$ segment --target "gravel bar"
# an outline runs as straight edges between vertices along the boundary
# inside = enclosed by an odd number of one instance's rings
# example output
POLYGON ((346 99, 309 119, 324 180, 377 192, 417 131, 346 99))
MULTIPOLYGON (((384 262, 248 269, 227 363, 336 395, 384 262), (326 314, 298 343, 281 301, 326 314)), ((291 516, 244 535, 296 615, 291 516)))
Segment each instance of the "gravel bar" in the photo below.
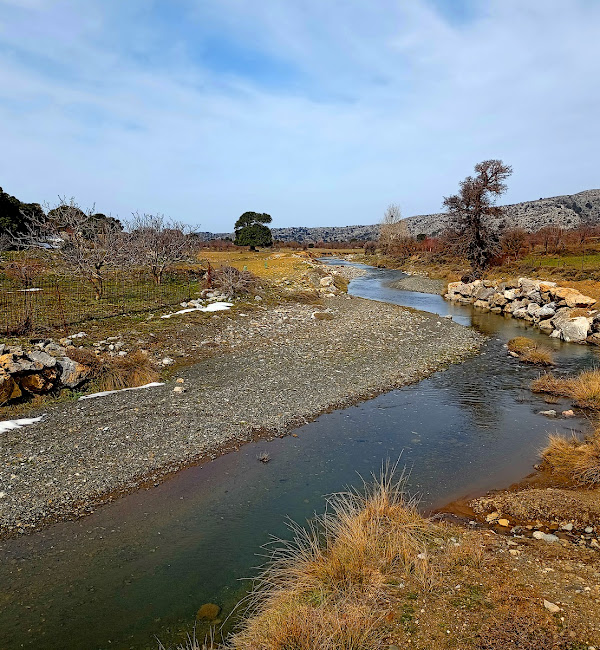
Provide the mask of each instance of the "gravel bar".
POLYGON ((179 384, 173 379, 162 386, 51 406, 40 423, 0 434, 0 537, 29 532, 41 525, 90 513, 96 506, 142 486, 152 485, 176 470, 214 457, 252 439, 282 435, 326 412, 349 405, 412 382, 476 352, 483 338, 473 330, 436 316, 395 306, 347 296, 326 300, 324 306, 293 304, 237 316, 222 329, 233 345, 177 373, 179 384), (250 345, 239 345, 247 332, 250 345))

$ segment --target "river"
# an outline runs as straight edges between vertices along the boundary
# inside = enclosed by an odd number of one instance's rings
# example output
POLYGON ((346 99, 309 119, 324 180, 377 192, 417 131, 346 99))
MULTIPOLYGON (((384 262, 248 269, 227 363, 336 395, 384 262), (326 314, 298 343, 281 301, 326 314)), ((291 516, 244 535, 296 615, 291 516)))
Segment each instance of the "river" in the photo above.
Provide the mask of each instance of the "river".
MULTIPOLYGON (((552 340, 522 322, 446 303, 441 296, 397 290, 389 286, 402 272, 368 268, 368 274, 350 282, 350 294, 452 316, 457 322, 474 327, 489 337, 479 355, 422 381, 343 410, 336 411, 294 431, 295 436, 248 444, 207 464, 187 469, 155 488, 131 494, 101 508, 83 520, 60 523, 35 534, 0 542, 0 647, 45 650, 137 649, 156 648, 158 636, 166 646, 181 640, 185 630, 191 630, 198 607, 207 601, 220 604, 226 617, 247 588, 246 579, 262 561, 260 548, 274 536, 286 536, 286 516, 301 522, 323 508, 323 495, 340 490, 379 470, 385 459, 400 459, 410 472, 409 490, 420 496, 423 509, 438 507, 458 497, 506 486, 529 474, 549 431, 587 430, 587 423, 580 418, 549 420, 538 412, 549 408, 540 397, 532 394, 527 387, 539 371, 508 357, 504 346, 511 337, 525 333, 553 348, 560 371, 574 372, 598 363, 598 350, 552 340), (266 450, 272 459, 267 465, 257 461, 257 455, 266 450)), ((569 407, 566 401, 550 408, 569 407)))

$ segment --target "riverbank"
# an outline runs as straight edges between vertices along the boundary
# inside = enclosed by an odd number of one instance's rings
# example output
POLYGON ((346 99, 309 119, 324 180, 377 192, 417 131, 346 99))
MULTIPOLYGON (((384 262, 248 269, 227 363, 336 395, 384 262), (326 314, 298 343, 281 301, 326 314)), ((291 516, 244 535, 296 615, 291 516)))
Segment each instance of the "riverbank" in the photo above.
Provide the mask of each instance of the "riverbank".
MULTIPOLYGON (((165 385, 48 407, 41 422, 3 433, 0 454, 0 532, 3 536, 29 532, 46 523, 86 514, 102 503, 146 485, 160 481, 178 469, 207 460, 256 437, 280 436, 325 412, 345 406, 417 380, 475 352, 483 337, 473 331, 433 315, 344 296, 324 299, 320 306, 294 303, 231 316, 220 314, 219 353, 175 373, 165 385)), ((187 340, 194 338, 193 321, 185 322, 187 340)))

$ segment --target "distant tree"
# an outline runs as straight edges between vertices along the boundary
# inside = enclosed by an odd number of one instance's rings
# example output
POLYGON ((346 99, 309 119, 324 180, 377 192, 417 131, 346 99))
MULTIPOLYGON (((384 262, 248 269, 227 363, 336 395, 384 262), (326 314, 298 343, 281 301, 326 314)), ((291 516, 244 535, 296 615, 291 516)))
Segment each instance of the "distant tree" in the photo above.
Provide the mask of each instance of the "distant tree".
POLYGON ((502 236, 500 242, 502 250, 509 258, 513 257, 516 262, 518 260, 521 250, 525 247, 528 238, 527 233, 523 228, 518 227, 507 230, 502 236))
POLYGON ((255 251, 257 246, 271 246, 273 242, 271 230, 265 224, 272 222, 272 217, 266 213, 246 212, 239 217, 234 226, 235 232, 235 238, 234 243, 238 246, 250 246, 250 250, 255 251))
POLYGON ((488 160, 477 164, 475 168, 476 176, 469 176, 460 183, 460 190, 458 194, 444 198, 444 205, 450 216, 450 228, 454 230, 460 239, 464 253, 471 265, 471 276, 476 277, 488 267, 492 259, 500 250, 499 240, 489 218, 502 216, 502 208, 495 205, 495 199, 506 191, 505 181, 512 172, 512 168, 499 160, 488 160))
POLYGON ((43 221, 45 215, 41 206, 36 203, 24 203, 15 197, 8 194, 0 188, 0 251, 14 246, 14 238, 23 235, 28 232, 33 221, 43 221))

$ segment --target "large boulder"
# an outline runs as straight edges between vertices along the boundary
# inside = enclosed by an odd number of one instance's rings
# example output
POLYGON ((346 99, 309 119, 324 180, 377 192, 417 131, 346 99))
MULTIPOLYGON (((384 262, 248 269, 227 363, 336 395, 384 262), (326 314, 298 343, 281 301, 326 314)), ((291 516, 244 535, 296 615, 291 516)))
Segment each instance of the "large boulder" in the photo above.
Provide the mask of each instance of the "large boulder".
POLYGON ((39 351, 32 351, 28 352, 27 356, 31 361, 42 364, 46 368, 54 368, 57 362, 56 358, 45 352, 39 351))
POLYGON ((590 308, 596 303, 596 299, 582 294, 578 291, 572 288, 566 287, 553 287, 549 292, 553 299, 559 304, 563 303, 570 308, 590 308))
POLYGON ((550 321, 555 329, 554 336, 568 342, 584 342, 588 336, 590 325, 589 319, 583 316, 572 317, 570 308, 563 308, 558 310, 556 314, 550 321))
POLYGON ((9 374, 15 374, 40 370, 41 370, 45 367, 41 362, 28 359, 20 349, 17 349, 0 356, 0 369, 9 374))
POLYGON ((518 285, 521 290, 523 294, 527 294, 533 291, 537 291, 539 288, 539 282, 523 277, 518 279, 518 285))
POLYGON ((11 375, 1 370, 0 371, 0 405, 2 405, 9 401, 13 393, 15 386, 14 380, 11 375))
POLYGON ((488 301, 495 293, 495 289, 490 287, 481 286, 480 288, 475 291, 474 296, 478 302, 480 300, 484 301, 488 301))
POLYGON ((499 292, 495 292, 489 301, 491 305, 495 306, 496 307, 502 307, 507 304, 508 300, 507 299, 503 294, 499 292))
POLYGON ((488 301, 479 299, 473 303, 475 307, 484 310, 489 311, 490 307, 490 305, 488 301))
POLYGON ((518 300, 515 300, 506 305, 504 309, 505 313, 513 313, 518 310, 526 307, 530 302, 526 299, 522 299, 518 300))
POLYGON ((511 288, 513 289, 508 289, 504 290, 503 294, 505 298, 509 301, 513 301, 518 298, 521 297, 521 290, 517 288, 511 288))
POLYGON ((539 308, 535 315, 539 320, 544 320, 550 318, 554 316, 556 312, 554 303, 549 303, 539 308))
POLYGON ((55 368, 47 368, 38 373, 27 374, 19 379, 20 387, 27 392, 36 395, 44 394, 50 391, 54 386, 59 375, 59 371, 55 368))
POLYGON ((89 367, 79 363, 67 357, 61 357, 57 359, 57 365, 59 372, 59 382, 64 386, 70 388, 75 388, 85 381, 90 376, 91 370, 89 367))

